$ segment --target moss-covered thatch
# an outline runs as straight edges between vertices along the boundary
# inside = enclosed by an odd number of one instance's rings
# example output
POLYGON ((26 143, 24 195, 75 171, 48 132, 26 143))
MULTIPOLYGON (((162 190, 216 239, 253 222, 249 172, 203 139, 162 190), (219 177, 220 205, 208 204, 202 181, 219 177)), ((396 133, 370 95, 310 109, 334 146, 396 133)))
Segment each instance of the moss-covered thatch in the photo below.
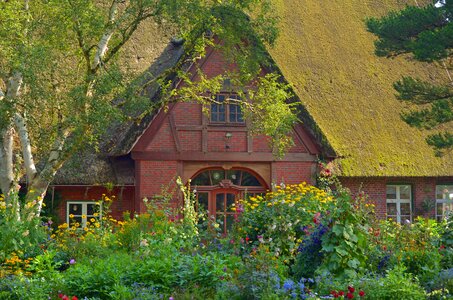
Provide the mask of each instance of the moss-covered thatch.
POLYGON ((275 48, 270 49, 271 55, 287 80, 294 85, 294 90, 340 157, 338 161, 343 176, 453 176, 453 157, 451 153, 441 158, 435 157, 433 150, 424 142, 427 133, 410 127, 400 119, 400 112, 407 107, 396 99, 392 84, 402 76, 407 75, 440 81, 447 80, 445 72, 428 65, 413 61, 406 57, 400 57, 396 59, 380 58, 374 55, 373 35, 366 31, 364 21, 367 17, 384 15, 391 10, 401 9, 405 4, 414 5, 414 0, 332 0, 328 1, 306 0, 275 0, 278 12, 282 16, 280 37, 275 48))

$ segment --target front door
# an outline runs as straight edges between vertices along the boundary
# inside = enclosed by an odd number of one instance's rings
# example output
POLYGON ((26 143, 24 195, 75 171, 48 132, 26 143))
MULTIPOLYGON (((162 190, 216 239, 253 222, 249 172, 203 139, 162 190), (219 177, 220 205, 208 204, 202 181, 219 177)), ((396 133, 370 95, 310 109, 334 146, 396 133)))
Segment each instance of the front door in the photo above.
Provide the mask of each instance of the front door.
POLYGON ((222 190, 218 191, 213 191, 213 200, 215 200, 214 207, 215 217, 216 221, 222 228, 224 233, 228 232, 232 227, 234 220, 235 211, 231 209, 237 200, 238 193, 234 191, 230 190, 222 190))
POLYGON ((217 189, 207 192, 197 192, 198 207, 208 212, 208 217, 214 219, 221 227, 223 233, 227 233, 232 227, 234 220, 234 216, 236 212, 232 210, 233 205, 240 197, 240 191, 232 189, 217 189))

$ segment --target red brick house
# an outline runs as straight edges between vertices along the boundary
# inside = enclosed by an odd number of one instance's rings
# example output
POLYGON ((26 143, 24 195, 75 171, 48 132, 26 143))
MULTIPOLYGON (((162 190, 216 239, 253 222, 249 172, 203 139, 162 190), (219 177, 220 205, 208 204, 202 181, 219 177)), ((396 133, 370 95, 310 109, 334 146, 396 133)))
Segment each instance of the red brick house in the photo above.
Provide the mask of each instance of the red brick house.
MULTIPOLYGON (((291 184, 305 181, 315 184, 318 171, 318 159, 332 160, 333 168, 344 184, 354 192, 361 190, 367 193, 376 204, 378 215, 402 221, 421 214, 440 218, 453 206, 453 158, 451 153, 438 159, 423 140, 427 133, 408 127, 398 115, 405 107, 395 99, 392 83, 404 75, 417 75, 443 81, 446 75, 429 66, 403 59, 390 60, 373 55, 373 37, 364 29, 363 18, 379 15, 398 8, 397 4, 372 4, 357 0, 338 1, 324 5, 318 1, 303 1, 286 0, 276 3, 278 13, 282 15, 281 35, 275 48, 268 50, 285 80, 292 84, 296 95, 303 105, 300 115, 302 122, 294 127, 292 134, 295 144, 281 160, 275 159, 265 136, 252 136, 239 108, 233 104, 211 105, 209 115, 203 114, 201 105, 194 103, 180 103, 148 115, 138 123, 130 122, 106 139, 104 147, 100 154, 82 153, 59 174, 48 194, 63 199, 59 205, 60 215, 64 221, 70 213, 76 216, 91 215, 95 199, 99 199, 106 190, 103 185, 110 182, 117 197, 112 210, 118 218, 124 211, 144 212, 143 198, 160 194, 163 187, 169 187, 177 175, 185 181, 191 178, 200 201, 228 225, 230 216, 227 208, 236 199, 245 193, 259 193, 269 189, 273 183, 291 184)), ((206 57, 197 63, 206 75, 211 76, 223 73, 226 65, 219 50, 208 49, 206 57)), ((178 60, 182 51, 181 45, 170 44, 149 70, 156 75, 178 60)), ((215 95, 220 102, 226 97, 237 97, 226 81, 225 91, 215 95)))

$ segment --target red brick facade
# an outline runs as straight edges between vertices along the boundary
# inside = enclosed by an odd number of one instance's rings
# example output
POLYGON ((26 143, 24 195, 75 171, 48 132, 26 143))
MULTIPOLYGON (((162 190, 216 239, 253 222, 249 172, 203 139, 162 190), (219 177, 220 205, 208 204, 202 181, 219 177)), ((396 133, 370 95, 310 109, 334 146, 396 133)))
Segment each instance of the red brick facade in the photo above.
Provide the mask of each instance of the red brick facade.
MULTIPOLYGON (((151 198, 162 193, 162 191, 175 191, 175 177, 180 176, 185 181, 194 176, 202 170, 213 168, 228 170, 233 169, 248 170, 265 182, 264 188, 268 188, 273 184, 295 184, 304 181, 315 185, 318 171, 316 162, 320 151, 315 142, 301 124, 296 125, 292 133, 295 144, 282 160, 275 159, 269 146, 269 139, 264 136, 251 136, 247 124, 212 124, 208 115, 202 113, 202 105, 195 103, 186 102, 171 105, 168 109, 159 111, 150 125, 137 142, 131 152, 131 156, 135 163, 135 186, 116 187, 112 193, 116 194, 118 199, 112 207, 114 217, 120 217, 124 211, 144 212, 145 208, 142 200, 146 197, 151 198)), ((446 178, 342 178, 343 184, 355 193, 360 190, 366 192, 375 203, 378 216, 385 217, 386 211, 386 184, 410 184, 413 192, 413 208, 416 214, 425 214, 433 217, 434 212, 424 212, 422 202, 427 199, 435 199, 436 184, 448 182, 446 178)), ((62 220, 65 220, 66 210, 66 201, 72 200, 85 201, 100 199, 103 193, 107 193, 106 188, 86 186, 56 186, 55 191, 59 192, 64 200, 59 209, 62 220)), ((198 66, 209 78, 233 69, 235 65, 227 65, 218 50, 208 49, 206 58, 199 62, 198 66)), ((174 205, 178 203, 175 193, 174 205)))
POLYGON ((387 185, 410 185, 412 193, 412 210, 413 216, 419 216, 434 217, 435 211, 434 206, 428 207, 424 203, 428 202, 435 203, 436 197, 436 185, 452 184, 452 179, 444 177, 369 177, 365 178, 341 178, 341 181, 344 186, 350 189, 353 194, 363 192, 367 194, 370 200, 374 202, 375 206, 375 210, 378 217, 382 218, 386 218, 386 189, 387 185))

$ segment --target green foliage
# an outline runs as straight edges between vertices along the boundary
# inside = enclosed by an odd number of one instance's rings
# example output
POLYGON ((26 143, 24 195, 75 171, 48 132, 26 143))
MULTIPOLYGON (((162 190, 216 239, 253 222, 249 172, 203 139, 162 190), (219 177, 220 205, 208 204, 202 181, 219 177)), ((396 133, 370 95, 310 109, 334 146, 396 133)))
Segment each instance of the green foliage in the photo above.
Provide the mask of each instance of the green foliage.
POLYGON ((366 295, 366 299, 377 299, 381 300, 402 299, 409 299, 413 300, 422 299, 426 299, 426 295, 424 291, 420 286, 415 278, 411 274, 405 273, 405 267, 396 267, 393 269, 388 271, 385 277, 376 278, 374 277, 366 278, 362 281, 364 291, 366 295))
POLYGON ((4 201, 0 193, 0 262, 6 259, 11 253, 15 252, 19 253, 22 258, 32 257, 42 252, 41 246, 46 243, 50 228, 41 225, 41 220, 30 216, 30 214, 34 209, 35 202, 25 206, 23 210, 19 210, 20 202, 18 194, 11 194, 11 203, 7 204, 4 201), (16 217, 19 212, 19 219, 16 217))
POLYGON ((322 250, 325 256, 323 263, 317 272, 324 273, 330 273, 340 278, 351 279, 356 278, 364 269, 368 260, 367 251, 369 244, 369 225, 373 206, 368 203, 366 197, 362 194, 354 198, 345 191, 340 190, 334 201, 331 205, 330 215, 326 216, 324 222, 332 229, 322 237, 322 250))
POLYGON ((251 197, 241 202, 236 211, 243 211, 236 226, 234 235, 239 239, 244 241, 247 249, 260 244, 264 244, 269 245, 271 251, 277 256, 281 255, 286 259, 290 259, 295 257, 298 245, 302 240, 306 233, 303 229, 313 227, 320 215, 326 213, 330 203, 332 203, 332 197, 325 192, 313 186, 303 183, 298 185, 277 186, 275 191, 268 193, 264 196, 251 197))
MULTIPOLYGON (((379 19, 375 18, 368 19, 366 23, 369 31, 376 35, 379 39, 375 42, 376 52, 377 56, 394 56, 407 53, 411 53, 416 60, 431 62, 443 62, 443 67, 448 68, 442 59, 451 58, 451 51, 453 43, 453 25, 448 19, 452 16, 453 8, 450 2, 446 3, 440 7, 429 5, 425 7, 415 7, 409 6, 398 12, 393 12, 379 19)), ((421 109, 402 113, 402 119, 408 124, 419 128, 432 129, 442 124, 451 122, 453 118, 453 95, 451 83, 440 85, 427 82, 409 77, 405 77, 393 85, 398 93, 398 99, 422 105, 421 109)), ((433 147, 438 155, 453 147, 453 139, 449 131, 429 135, 426 142, 433 147)))

